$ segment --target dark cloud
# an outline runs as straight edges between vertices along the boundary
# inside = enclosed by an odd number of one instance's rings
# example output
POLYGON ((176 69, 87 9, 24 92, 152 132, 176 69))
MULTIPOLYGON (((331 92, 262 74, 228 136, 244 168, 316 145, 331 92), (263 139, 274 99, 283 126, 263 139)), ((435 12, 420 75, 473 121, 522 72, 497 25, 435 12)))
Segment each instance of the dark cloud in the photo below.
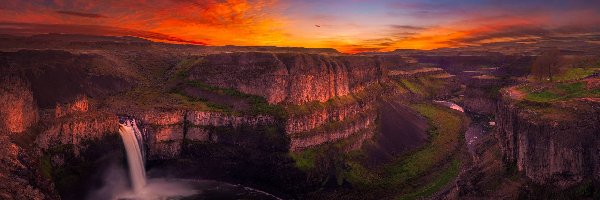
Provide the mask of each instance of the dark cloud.
POLYGON ((487 31, 480 33, 475 33, 460 39, 460 42, 469 43, 477 43, 486 40, 498 38, 508 38, 531 37, 542 37, 550 35, 551 31, 548 30, 541 27, 527 26, 512 26, 508 27, 504 27, 498 30, 487 31))
POLYGON ((204 45, 208 44, 204 42, 195 40, 187 40, 177 37, 154 32, 106 26, 96 25, 83 25, 61 24, 47 24, 25 23, 0 23, 0 34, 27 35, 50 33, 77 34, 102 35, 103 36, 131 36, 164 41, 204 45))
POLYGON ((448 45, 453 46, 459 46, 462 44, 479 44, 491 42, 495 39, 500 39, 488 45, 499 44, 504 44, 503 39, 510 39, 508 43, 512 43, 516 44, 525 42, 532 43, 543 44, 547 46, 557 46, 578 48, 578 45, 585 45, 584 42, 598 40, 600 37, 600 28, 590 27, 585 27, 569 26, 550 28, 538 26, 516 26, 504 27, 494 30, 488 30, 472 34, 455 40, 449 41, 448 45))
POLYGON ((427 27, 414 26, 410 25, 391 25, 389 26, 395 29, 408 30, 423 30, 427 28, 427 27))
POLYGON ((353 54, 355 53, 368 52, 376 52, 381 50, 383 48, 372 48, 358 47, 354 48, 350 47, 352 48, 348 48, 347 47, 346 52, 353 54))
POLYGON ((73 11, 64 11, 58 10, 60 11, 56 11, 56 13, 73 16, 89 18, 102 18, 106 17, 106 16, 98 14, 92 13, 75 12, 73 11))

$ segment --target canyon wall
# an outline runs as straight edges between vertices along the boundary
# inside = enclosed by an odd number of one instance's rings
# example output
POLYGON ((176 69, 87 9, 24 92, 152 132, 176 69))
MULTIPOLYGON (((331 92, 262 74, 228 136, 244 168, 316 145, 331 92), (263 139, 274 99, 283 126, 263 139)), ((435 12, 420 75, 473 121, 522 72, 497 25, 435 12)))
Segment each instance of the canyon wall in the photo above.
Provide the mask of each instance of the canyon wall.
POLYGON ((285 131, 291 140, 291 149, 294 151, 347 138, 361 131, 370 130, 367 135, 373 135, 373 127, 377 112, 374 106, 374 100, 380 92, 379 83, 384 80, 385 66, 394 64, 389 62, 383 64, 378 57, 356 56, 330 56, 315 54, 271 53, 255 53, 246 53, 215 54, 204 57, 202 62, 193 66, 187 79, 201 82, 223 88, 232 88, 245 93, 262 96, 271 104, 281 104, 287 107, 302 109, 316 105, 317 109, 312 109, 308 112, 299 114, 292 111, 285 122, 285 131), (359 93, 364 97, 356 97, 359 93))
POLYGON ((33 128, 38 122, 39 116, 37 106, 28 84, 21 80, 14 77, 0 77, 0 184, 0 199, 48 199, 57 198, 49 181, 41 177, 40 172, 36 167, 39 163, 35 153, 23 148, 24 145, 30 145, 26 139, 33 128))
POLYGON ((464 94, 464 99, 463 103, 466 110, 479 114, 492 115, 496 112, 496 102, 499 96, 498 91, 505 83, 501 80, 497 78, 484 78, 472 77, 466 81, 466 86, 464 94))
POLYGON ((128 75, 127 70, 133 71, 134 69, 123 67, 124 64, 118 63, 106 57, 95 54, 81 54, 58 50, 21 50, 14 52, 4 52, 0 51, 0 76, 5 77, 17 78, 27 83, 39 109, 53 109, 58 103, 63 104, 68 102, 72 102, 77 98, 83 95, 93 98, 98 99, 117 94, 121 92, 129 90, 133 85, 131 79, 128 75))
POLYGON ((4 100, 0 111, 9 117, 3 118, 2 125, 14 132, 22 132, 36 124, 38 135, 35 141, 42 153, 71 146, 75 157, 92 142, 118 133, 118 115, 129 115, 137 119, 145 136, 145 146, 149 160, 181 158, 188 143, 220 144, 224 143, 241 144, 245 136, 236 134, 241 131, 272 130, 290 139, 290 149, 297 150, 348 139, 360 142, 349 145, 356 148, 373 135, 377 110, 374 101, 381 91, 378 87, 385 76, 385 65, 394 65, 395 61, 381 61, 379 57, 291 53, 244 52, 212 54, 199 57, 201 61, 187 69, 185 81, 197 81, 221 88, 230 88, 245 93, 264 97, 269 103, 284 107, 289 106, 305 107, 310 104, 320 104, 319 108, 306 113, 290 113, 283 119, 276 116, 220 112, 158 105, 149 107, 138 106, 132 102, 121 102, 112 98, 147 80, 166 77, 138 77, 143 76, 165 76, 153 72, 171 68, 181 57, 164 60, 160 57, 156 65, 140 66, 130 63, 132 58, 151 55, 151 51, 133 55, 125 53, 108 53, 99 51, 95 54, 53 50, 25 50, 14 52, 0 52, 0 70, 8 76, 24 80, 24 84, 3 84, 12 86, 2 91, 4 100), (30 60, 45 60, 45 65, 30 60), (112 67, 116 69, 117 75, 110 74, 112 67), (30 89, 17 88, 17 85, 26 86, 30 89), (35 74, 35 69, 44 72, 35 74), (130 65, 131 71, 124 70, 130 65), (73 89, 71 85, 81 85, 73 89))
POLYGON ((579 99, 538 107, 534 105, 524 105, 510 98, 507 91, 503 91, 502 100, 498 103, 496 116, 497 124, 496 136, 499 141, 505 164, 509 166, 514 166, 534 182, 541 184, 551 184, 559 186, 568 186, 589 179, 600 180, 600 139, 600 102, 591 100, 579 99))
POLYGON ((358 140, 347 141, 349 146, 354 146, 354 148, 349 148, 348 150, 359 148, 365 140, 369 139, 375 134, 375 121, 377 117, 377 107, 375 101, 377 97, 381 92, 381 87, 369 87, 368 92, 362 92, 343 97, 343 99, 335 99, 325 104, 320 104, 321 107, 306 112, 290 114, 285 124, 285 130, 291 141, 290 150, 297 151, 327 143, 337 142, 342 140, 354 138, 363 138, 358 140))
MULTIPOLYGON (((357 56, 331 56, 315 54, 281 53, 265 53, 249 52, 214 54, 202 57, 201 61, 191 67, 185 81, 197 81, 221 88, 232 88, 244 93, 262 96, 270 103, 282 106, 305 106, 305 104, 322 104, 321 108, 302 114, 290 114, 284 119, 278 119, 274 116, 237 114, 214 111, 203 111, 187 108, 170 107, 163 105, 152 107, 122 106, 123 102, 102 102, 103 96, 91 96, 88 90, 95 91, 95 88, 85 88, 78 94, 69 94, 70 98, 56 97, 49 98, 55 100, 41 104, 47 109, 53 108, 53 116, 46 117, 42 133, 38 141, 43 149, 70 143, 78 147, 81 140, 97 139, 111 133, 116 133, 118 126, 116 118, 117 114, 130 115, 140 121, 141 128, 146 134, 146 147, 150 159, 169 159, 178 158, 184 150, 186 142, 220 143, 218 129, 223 126, 233 130, 239 127, 274 126, 281 124, 285 127, 284 134, 291 138, 292 149, 296 150, 339 140, 370 130, 367 135, 373 135, 373 127, 377 111, 373 104, 380 91, 379 84, 384 78, 384 68, 377 57, 357 56), (90 105, 89 98, 106 107, 99 111, 94 110, 97 105, 90 105), (344 99, 345 103, 333 106, 330 102, 343 101, 338 99, 344 99), (118 105, 113 108, 105 103, 118 105), (48 104, 53 103, 52 108, 48 104)), ((60 57, 78 57, 65 52, 45 52, 60 57)), ((114 83, 99 84, 113 87, 121 84, 122 80, 106 80, 114 83)), ((132 86, 126 84, 110 90, 119 91, 132 86)), ((38 52, 20 52, 40 56, 38 52)), ((78 77, 76 81, 87 81, 78 77)), ((67 77, 74 74, 61 74, 67 77)))
POLYGON ((295 104, 300 104, 315 101, 324 102, 336 96, 342 96, 359 91, 373 83, 377 82, 382 79, 382 68, 378 60, 371 57, 361 56, 328 56, 316 54, 252 53, 231 53, 229 54, 216 54, 205 57, 203 62, 193 67, 190 73, 189 80, 197 80, 212 85, 225 88, 233 88, 242 92, 265 97, 269 103, 279 103, 283 102, 295 104))
POLYGON ((21 80, 13 77, 0 78, 0 130, 5 130, 10 133, 21 133, 25 131, 30 127, 37 123, 39 117, 37 105, 33 98, 33 95, 28 85, 21 80))
POLYGON ((64 104, 57 104, 54 110, 45 110, 44 115, 42 115, 39 126, 39 133, 36 140, 36 146, 43 151, 66 145, 73 147, 73 151, 77 156, 80 150, 85 149, 91 142, 99 140, 106 136, 118 134, 119 123, 117 115, 109 111, 101 110, 91 107, 87 97, 81 96, 72 102, 64 104))
POLYGON ((146 143, 149 159, 153 160, 160 159, 174 159, 180 157, 186 142, 215 143, 220 143, 219 136, 221 133, 215 130, 215 127, 225 127, 234 128, 242 126, 254 127, 264 125, 270 125, 275 123, 274 118, 269 116, 240 116, 210 111, 178 110, 147 110, 132 114, 141 122, 140 127, 145 135, 146 143))

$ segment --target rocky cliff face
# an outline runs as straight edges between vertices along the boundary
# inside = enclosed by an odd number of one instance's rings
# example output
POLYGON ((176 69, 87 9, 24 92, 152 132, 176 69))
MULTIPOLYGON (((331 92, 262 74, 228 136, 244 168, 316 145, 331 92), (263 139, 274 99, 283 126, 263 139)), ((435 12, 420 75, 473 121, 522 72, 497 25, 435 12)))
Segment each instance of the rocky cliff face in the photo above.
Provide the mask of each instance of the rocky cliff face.
POLYGON ((38 187, 33 186, 34 184, 26 177, 32 175, 32 166, 26 166, 30 163, 25 160, 23 154, 26 154, 22 148, 11 142, 9 137, 5 135, 0 135, 0 151, 3 151, 0 155, 0 199, 32 199, 37 200, 54 198, 53 197, 43 193, 38 187))
POLYGON ((357 102, 353 102, 346 105, 340 106, 328 106, 311 112, 306 114, 296 115, 292 115, 286 122, 286 134, 295 134, 312 130, 329 122, 336 121, 343 121, 354 117, 361 113, 368 113, 368 111, 372 111, 374 108, 374 97, 367 102, 361 103, 357 102))
POLYGON ((291 140, 291 144, 290 149, 293 151, 297 151, 327 143, 335 142, 353 137, 354 140, 350 142, 349 147, 345 150, 352 150, 360 148, 365 141, 373 136, 375 132, 374 125, 375 127, 375 120, 377 117, 377 112, 373 109, 372 109, 344 121, 338 121, 328 122, 332 124, 324 125, 308 131, 290 134, 291 140))
POLYGON ((55 194, 49 181, 41 176, 40 172, 36 167, 39 163, 36 153, 30 149, 25 149, 21 146, 32 146, 27 138, 30 137, 33 128, 38 122, 39 116, 37 106, 28 84, 21 80, 14 77, 0 77, 0 153, 0 185, 0 199, 49 199, 56 198, 55 194))
POLYGON ((267 125, 275 123, 274 118, 267 116, 239 116, 211 111, 172 110, 149 110, 139 112, 133 115, 140 116, 138 120, 141 122, 142 130, 146 136, 146 142, 148 149, 149 159, 172 159, 177 158, 181 155, 185 141, 196 142, 217 143, 219 133, 214 131, 214 127, 229 127, 233 128, 241 126, 247 126, 254 127, 260 125, 267 125))
POLYGON ((51 50, 22 50, 15 52, 4 52, 0 51, 0 77, 9 77, 21 79, 29 85, 38 108, 43 109, 56 107, 57 103, 62 104, 69 102, 73 103, 75 99, 83 95, 93 98, 103 98, 130 89, 132 85, 131 81, 119 76, 126 76, 127 69, 120 64, 113 61, 103 56, 92 54, 78 54, 65 51, 51 50))
POLYGON ((43 118, 43 122, 40 126, 42 131, 38 136, 36 141, 37 147, 44 150, 63 145, 72 145, 75 154, 77 155, 80 150, 84 148, 89 144, 85 142, 92 142, 100 139, 108 135, 114 134, 118 134, 119 125, 117 116, 108 112, 91 112, 89 113, 80 113, 71 117, 50 119, 48 118, 43 118))
POLYGON ((36 103, 33 98, 33 94, 27 84, 20 80, 15 78, 5 78, 0 81, 0 130, 5 130, 11 133, 20 133, 25 131, 30 127, 38 122, 38 112, 36 103))
MULTIPOLYGON (((268 103, 309 107, 314 104, 321 104, 319 109, 312 109, 307 113, 300 114, 290 113, 285 123, 286 134, 291 138, 291 150, 297 150, 330 142, 338 141, 370 128, 374 124, 375 116, 374 100, 376 96, 377 90, 366 92, 369 99, 363 99, 359 102, 353 97, 359 93, 364 92, 365 88, 376 88, 380 81, 384 80, 385 66, 391 63, 382 64, 379 58, 363 56, 329 56, 314 54, 266 53, 232 53, 230 54, 216 54, 205 57, 203 61, 192 67, 188 80, 194 80, 224 88, 233 88, 242 92, 261 96, 267 99, 268 103), (353 99, 341 105, 333 106, 330 102, 338 101, 334 98, 353 99)), ((188 120, 194 124, 198 124, 192 116, 188 115, 188 120)), ((235 127, 237 119, 232 119, 235 127)))
POLYGON ((349 145, 359 148, 364 140, 369 139, 374 135, 374 127, 377 116, 377 108, 375 104, 375 100, 380 91, 380 87, 371 87, 367 90, 371 91, 369 95, 364 95, 367 92, 362 92, 363 95, 343 96, 344 100, 336 99, 327 104, 322 105, 322 107, 303 113, 290 115, 285 124, 286 134, 290 136, 291 140, 291 150, 296 151, 328 143, 336 142, 351 138, 363 138, 358 140, 351 140, 349 145))
MULTIPOLYGON (((53 108, 53 116, 44 115, 42 131, 37 141, 41 150, 63 145, 73 145, 78 151, 85 146, 82 141, 95 140, 118 132, 117 114, 131 115, 140 121, 146 136, 147 151, 150 159, 170 159, 180 157, 186 142, 198 142, 219 143, 219 127, 243 127, 270 126, 277 123, 284 124, 286 134, 292 138, 292 149, 296 150, 348 138, 356 133, 369 133, 364 135, 373 135, 372 127, 376 118, 374 104, 375 90, 364 92, 365 88, 371 88, 384 79, 384 67, 379 58, 363 56, 331 56, 315 54, 283 53, 236 53, 214 54, 202 57, 201 61, 192 66, 186 80, 195 80, 222 88, 232 88, 245 93, 263 96, 272 104, 300 105, 312 102, 324 104, 333 98, 354 99, 341 105, 333 106, 325 106, 312 112, 298 115, 292 114, 284 121, 278 121, 272 116, 230 114, 212 111, 196 111, 186 108, 152 108, 126 109, 117 111, 109 106, 98 110, 91 100, 98 101, 105 107, 107 102, 102 102, 103 96, 94 94, 98 91, 117 92, 132 86, 116 77, 95 78, 89 76, 87 68, 71 61, 92 62, 94 66, 114 62, 114 60, 102 61, 105 57, 98 55, 79 55, 58 51, 25 51, 16 53, 6 53, 5 57, 24 66, 34 65, 23 60, 25 55, 41 57, 53 55, 67 61, 61 63, 74 70, 68 73, 57 67, 50 67, 47 76, 39 77, 27 75, 24 79, 34 81, 34 93, 45 99, 41 105, 48 109, 53 108), (91 86, 68 92, 68 98, 59 97, 46 98, 48 92, 43 89, 41 79, 53 79, 52 75, 69 77, 73 76, 73 82, 91 86), (369 96, 358 101, 353 96, 362 92, 369 96), (108 81, 110 84, 88 84, 91 81, 108 81), (106 88, 94 88, 93 85, 98 85, 106 88)), ((60 60, 50 59, 52 66, 61 64, 60 60)), ((6 68, 7 72, 16 73, 18 69, 6 68)), ((60 82, 58 89, 69 82, 60 82)), ((96 66, 96 70, 105 68, 96 66)))
POLYGON ((600 157, 598 153, 600 149, 600 102, 587 99, 577 99, 565 102, 561 102, 551 106, 545 105, 546 110, 532 109, 511 99, 504 90, 502 101, 498 104, 496 117, 498 126, 496 136, 498 138, 503 155, 504 162, 508 165, 516 165, 516 168, 536 183, 543 184, 552 184, 560 186, 566 186, 580 182, 585 179, 591 179, 600 180, 600 157), (556 115, 552 112, 561 112, 556 115))
POLYGON ((469 111, 481 114, 489 115, 493 115, 496 110, 496 102, 499 96, 498 91, 505 83, 501 80, 497 78, 484 78, 472 77, 466 81, 466 86, 463 103, 465 108, 469 111))
POLYGON ((382 79, 382 68, 378 60, 370 57, 356 56, 327 56, 315 54, 289 54, 257 53, 233 53, 229 54, 217 54, 207 56, 203 62, 193 67, 188 79, 201 81, 213 85, 225 88, 233 88, 245 93, 258 95, 266 98, 269 103, 278 103, 283 102, 298 104, 314 101, 324 102, 334 97, 347 95, 361 90, 365 87, 382 79))

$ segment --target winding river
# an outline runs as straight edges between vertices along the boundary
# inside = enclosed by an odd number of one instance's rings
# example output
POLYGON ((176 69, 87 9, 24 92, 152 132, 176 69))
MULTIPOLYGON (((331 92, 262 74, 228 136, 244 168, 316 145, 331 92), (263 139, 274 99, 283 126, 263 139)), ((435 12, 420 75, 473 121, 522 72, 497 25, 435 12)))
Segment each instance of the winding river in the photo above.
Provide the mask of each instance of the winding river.
POLYGON ((471 121, 464 135, 465 139, 465 143, 467 144, 467 148, 469 152, 473 157, 477 157, 475 150, 477 145, 480 143, 483 136, 490 133, 491 126, 495 125, 495 122, 491 121, 486 117, 478 114, 472 113, 467 111, 465 112, 464 108, 453 102, 440 100, 434 100, 434 102, 438 104, 443 105, 449 108, 465 113, 466 116, 470 118, 471 121))

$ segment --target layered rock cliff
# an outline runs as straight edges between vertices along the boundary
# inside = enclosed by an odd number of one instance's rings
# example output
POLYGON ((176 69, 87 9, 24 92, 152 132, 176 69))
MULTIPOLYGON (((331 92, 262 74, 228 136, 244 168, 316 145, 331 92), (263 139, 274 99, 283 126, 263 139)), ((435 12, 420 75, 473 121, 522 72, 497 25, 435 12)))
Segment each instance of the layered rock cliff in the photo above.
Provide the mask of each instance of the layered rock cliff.
POLYGON ((526 103, 515 99, 508 90, 503 90, 502 100, 498 104, 496 113, 497 127, 496 137, 498 138, 505 164, 509 166, 514 166, 534 182, 541 184, 551 184, 563 187, 578 183, 586 179, 600 180, 600 157, 598 153, 600 149, 600 104, 598 100, 583 98, 549 104, 526 103))
POLYGON ((241 126, 246 126, 255 127, 261 125, 267 125, 275 123, 274 117, 264 116, 238 116, 211 111, 175 110, 165 110, 161 111, 155 110, 141 111, 139 120, 142 127, 141 128, 145 135, 149 154, 149 159, 172 159, 180 157, 184 146, 184 142, 202 142, 215 143, 219 142, 218 135, 222 134, 215 131, 213 127, 228 127, 233 128, 241 126))
POLYGON ((291 140, 291 151, 297 151, 327 143, 331 143, 353 138, 363 138, 358 140, 348 141, 349 145, 355 148, 348 148, 348 150, 359 148, 365 140, 369 139, 375 134, 375 121, 377 117, 377 107, 375 101, 382 91, 381 86, 375 85, 369 87, 365 91, 356 93, 339 98, 332 99, 326 103, 314 103, 308 105, 292 106, 287 107, 290 113, 285 125, 285 129, 291 140))
MULTIPOLYGON (((60 182, 57 187, 61 195, 79 195, 67 193, 73 187, 86 191, 78 185, 94 177, 90 170, 101 170, 89 164, 109 160, 104 155, 118 159, 122 149, 118 135, 118 116, 129 116, 135 118, 144 135, 144 150, 150 163, 184 158, 202 163, 209 161, 222 165, 223 174, 235 173, 236 178, 246 177, 250 180, 267 177, 280 179, 285 182, 286 175, 274 172, 265 174, 259 169, 293 168, 293 161, 286 153, 330 143, 343 142, 345 150, 358 149, 376 133, 377 112, 375 100, 382 92, 380 82, 385 79, 383 66, 377 58, 364 56, 331 56, 315 54, 283 53, 232 53, 193 57, 200 60, 189 68, 179 68, 182 62, 179 57, 163 60, 156 58, 156 64, 128 66, 134 58, 149 55, 122 53, 107 54, 100 51, 96 54, 61 51, 20 51, 16 52, 0 52, 0 72, 28 83, 31 89, 2 92, 1 97, 11 104, 2 106, 1 114, 14 117, 2 119, 2 124, 15 132, 23 132, 34 127, 31 141, 49 180, 60 182), (31 62, 26 58, 35 58, 49 61, 47 65, 31 62), (116 65, 118 75, 109 74, 110 65, 116 65), (293 112, 294 108, 305 109, 317 105, 306 112, 293 112), (76 178, 70 176, 78 170, 85 171, 76 178), (258 175, 244 172, 252 168, 258 175), (235 105, 228 110, 229 103, 235 105), (122 71, 130 68, 132 72, 122 71), (61 78, 66 80, 52 82, 61 78)), ((287 169, 281 173, 297 170, 287 169)))
POLYGON ((113 113, 106 111, 88 107, 90 104, 87 97, 82 96, 70 103, 63 104, 58 104, 54 110, 46 110, 39 125, 40 132, 36 140, 36 146, 43 151, 55 147, 63 145, 69 145, 73 147, 73 151, 77 155, 81 149, 85 149, 89 142, 99 140, 108 135, 118 133, 118 117, 113 113))
POLYGON ((382 68, 378 60, 364 56, 328 56, 316 54, 248 53, 233 53, 229 54, 216 54, 205 57, 204 61, 193 67, 190 73, 189 80, 196 80, 224 88, 233 88, 242 92, 262 96, 270 103, 279 103, 284 102, 294 104, 300 104, 313 101, 324 102, 336 96, 342 96, 359 91, 373 83, 377 82, 382 79, 382 68))

